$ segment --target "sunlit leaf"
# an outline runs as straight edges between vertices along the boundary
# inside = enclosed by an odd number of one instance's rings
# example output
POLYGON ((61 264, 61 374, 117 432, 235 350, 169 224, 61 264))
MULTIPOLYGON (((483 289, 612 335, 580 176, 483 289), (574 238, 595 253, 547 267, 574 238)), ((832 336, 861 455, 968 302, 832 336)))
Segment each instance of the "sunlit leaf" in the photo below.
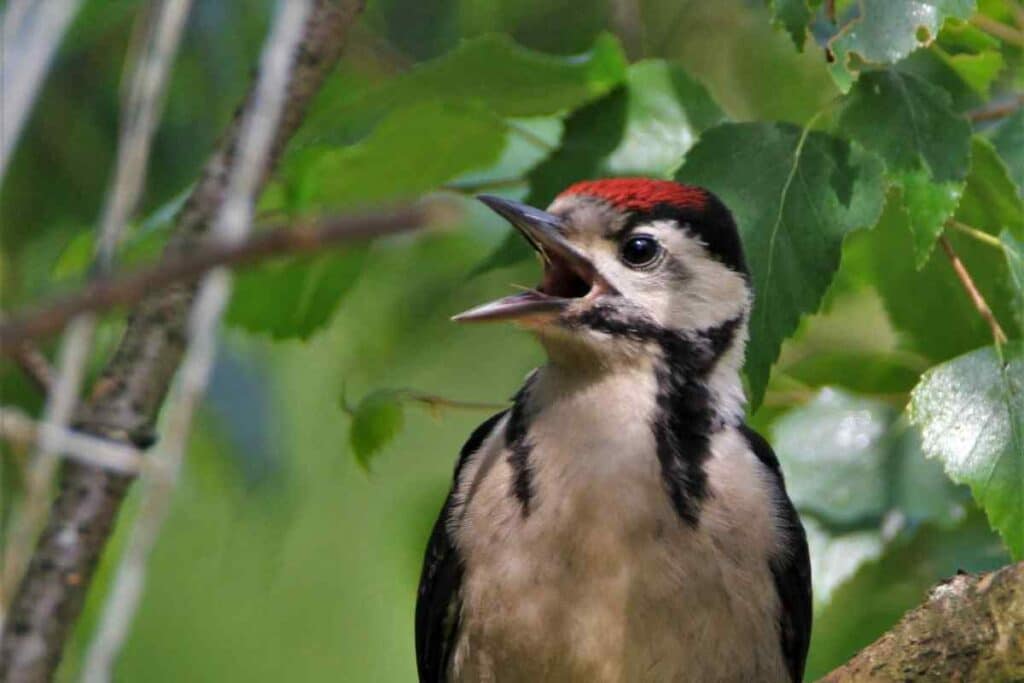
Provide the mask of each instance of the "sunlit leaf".
POLYGON ((392 390, 378 390, 367 395, 356 405, 353 411, 349 436, 352 449, 360 466, 368 470, 373 457, 393 440, 401 430, 404 423, 404 411, 400 394, 392 390))
POLYGON ((1002 347, 1002 357, 991 347, 982 348, 936 367, 925 374, 913 393, 909 411, 910 419, 922 429, 924 451, 931 457, 940 459, 952 480, 969 485, 975 497, 1016 558, 1024 557, 1024 344, 1015 342, 1002 347))
POLYGON ((894 64, 915 50, 933 42, 946 19, 953 18, 966 20, 975 12, 975 0, 856 0, 858 10, 850 21, 845 24, 829 43, 835 59, 830 68, 833 78, 842 91, 847 92, 864 67, 894 64))
POLYGON ((876 157, 831 136, 782 124, 725 124, 706 131, 697 145, 688 152, 686 162, 676 176, 678 180, 708 187, 722 198, 735 214, 751 269, 756 297, 750 321, 750 334, 746 368, 754 406, 761 401, 771 366, 777 357, 782 340, 792 334, 802 316, 817 310, 838 266, 842 241, 850 231, 875 224, 883 205, 882 163, 876 157))
POLYGON ((904 521, 948 523, 954 520, 963 500, 935 462, 926 461, 920 449, 916 431, 897 419, 897 412, 893 407, 877 399, 857 396, 827 387, 808 403, 787 413, 776 421, 773 431, 775 448, 787 477, 787 488, 797 508, 834 527, 874 529, 880 528, 886 516, 895 513, 904 521))
POLYGON ((227 314, 227 321, 251 332, 267 334, 276 339, 296 338, 305 339, 328 323, 344 294, 352 287, 361 271, 367 250, 358 248, 312 258, 297 258, 241 271, 237 274, 232 299, 227 314))
POLYGON ((799 509, 810 511, 832 523, 845 524, 880 519, 887 506, 886 474, 888 447, 885 437, 894 412, 883 404, 826 388, 811 402, 786 414, 775 423, 773 444, 786 474, 788 493, 799 509))

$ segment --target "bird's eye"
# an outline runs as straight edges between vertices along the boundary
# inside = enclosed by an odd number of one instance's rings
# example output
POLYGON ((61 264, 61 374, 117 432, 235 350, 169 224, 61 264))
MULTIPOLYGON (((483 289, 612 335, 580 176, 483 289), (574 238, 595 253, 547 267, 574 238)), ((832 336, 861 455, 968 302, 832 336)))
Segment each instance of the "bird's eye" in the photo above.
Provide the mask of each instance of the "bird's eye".
POLYGON ((622 259, 629 265, 635 267, 640 267, 648 265, 654 262, 660 254, 661 248, 659 244, 653 237, 647 236, 633 236, 628 239, 622 244, 621 251, 622 259))

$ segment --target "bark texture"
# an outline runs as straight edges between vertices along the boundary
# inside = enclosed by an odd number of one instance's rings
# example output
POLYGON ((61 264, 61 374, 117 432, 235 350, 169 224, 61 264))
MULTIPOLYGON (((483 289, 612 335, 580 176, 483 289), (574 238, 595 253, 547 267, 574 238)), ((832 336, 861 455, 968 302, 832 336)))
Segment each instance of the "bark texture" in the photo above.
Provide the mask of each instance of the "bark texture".
POLYGON ((1024 562, 989 573, 976 575, 961 574, 935 587, 926 602, 905 615, 897 625, 847 663, 824 678, 822 683, 913 682, 957 682, 1006 683, 1024 680, 1024 562))
MULTIPOLYGON (((109 537, 131 478, 67 461, 63 467, 59 491, 32 558, 9 609, 0 646, 0 681, 23 683, 50 680, 56 670, 67 639, 81 611, 98 559, 109 537)), ((122 340, 88 400, 77 412, 75 427, 92 435, 144 447, 153 442, 153 426, 185 348, 187 315, 194 291, 191 285, 179 285, 154 293, 133 311, 122 340)), ((304 31, 304 36, 290 74, 287 102, 274 138, 270 160, 263 172, 264 181, 302 120, 308 105, 337 61, 349 29, 363 8, 364 0, 317 0, 304 31)), ((251 92, 222 137, 222 143, 204 167, 202 175, 176 220, 175 233, 164 255, 167 259, 193 248, 207 230, 223 199, 229 170, 234 162, 242 115, 251 98, 251 92)))

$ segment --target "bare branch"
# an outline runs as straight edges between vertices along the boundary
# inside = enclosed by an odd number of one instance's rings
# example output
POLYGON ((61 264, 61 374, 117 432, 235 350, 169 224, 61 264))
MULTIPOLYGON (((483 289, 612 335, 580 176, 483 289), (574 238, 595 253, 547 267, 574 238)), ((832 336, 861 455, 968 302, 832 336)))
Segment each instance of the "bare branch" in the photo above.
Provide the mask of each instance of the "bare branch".
POLYGON ((228 245, 211 245, 188 254, 177 253, 153 266, 95 281, 77 291, 18 316, 13 316, 0 323, 0 354, 15 354, 23 342, 57 333, 73 317, 85 312, 103 312, 119 306, 132 305, 156 291, 177 283, 194 281, 211 269, 221 266, 243 266, 274 258, 298 254, 315 253, 336 245, 347 244, 420 228, 434 221, 436 215, 444 211, 425 206, 370 214, 327 218, 299 227, 283 227, 259 233, 244 242, 228 245))
MULTIPOLYGON (((110 680, 114 664, 131 626, 145 583, 147 562, 167 514, 183 461, 194 413, 205 392, 216 354, 216 339, 222 315, 230 297, 231 273, 220 266, 203 277, 191 314, 189 342, 182 366, 178 392, 172 397, 167 424, 167 433, 153 458, 160 467, 144 487, 138 515, 133 526, 129 542, 119 565, 94 641, 87 654, 83 677, 85 683, 105 683, 110 680)), ((284 104, 291 64, 311 7, 310 0, 279 0, 277 16, 263 50, 260 73, 251 107, 243 117, 237 162, 229 174, 228 191, 213 227, 213 237, 229 244, 237 243, 250 231, 255 200, 269 155, 274 132, 284 104)))
POLYGON ((986 15, 977 13, 970 18, 970 23, 985 32, 1001 40, 1006 43, 1020 47, 1024 47, 1024 30, 1020 30, 996 20, 986 15))
MULTIPOLYGON (((57 666, 67 638, 79 614, 101 552, 108 538, 131 478, 68 461, 64 466, 61 488, 30 565, 11 606, 0 650, 0 679, 13 682, 50 680, 57 666)), ((179 285, 155 292, 134 310, 118 348, 76 420, 80 430, 118 442, 145 445, 152 441, 152 425, 184 350, 187 314, 195 290, 179 285)), ((290 71, 287 100, 272 141, 270 160, 263 169, 262 182, 301 121, 307 106, 338 59, 347 31, 363 7, 362 0, 315 0, 315 9, 305 27, 305 35, 290 71)), ((165 253, 165 259, 194 250, 196 238, 206 231, 221 205, 230 170, 236 162, 241 116, 249 107, 252 93, 233 121, 176 219, 175 233, 165 253)))
POLYGON ((926 602, 906 615, 895 627, 855 656, 852 660, 822 679, 822 683, 878 683, 915 680, 942 681, 1014 681, 1024 679, 1024 562, 991 573, 976 575, 958 575, 934 588, 926 602))
POLYGON ((46 394, 50 391, 54 372, 47 359, 38 348, 27 342, 16 346, 10 354, 22 371, 32 382, 41 393, 46 394))
POLYGON ((123 474, 136 474, 141 471, 144 461, 140 452, 132 447, 108 441, 70 430, 56 428, 51 425, 37 423, 19 410, 9 407, 0 407, 0 437, 12 443, 23 445, 35 444, 40 438, 45 438, 55 445, 55 450, 79 462, 123 474))
POLYGON ((997 345, 1005 344, 1008 339, 987 303, 975 284, 969 273, 950 243, 944 235, 939 237, 939 243, 949 259, 955 272, 977 311, 990 327, 994 340, 997 345))
POLYGON ((973 122, 989 121, 1007 117, 1013 114, 1024 105, 1024 93, 1019 93, 1005 101, 972 110, 967 113, 967 117, 973 122))
POLYGON ((0 29, 0 82, 2 89, 0 100, 0 180, 2 180, 19 138, 21 130, 63 35, 79 8, 82 0, 9 0, 4 12, 0 29))

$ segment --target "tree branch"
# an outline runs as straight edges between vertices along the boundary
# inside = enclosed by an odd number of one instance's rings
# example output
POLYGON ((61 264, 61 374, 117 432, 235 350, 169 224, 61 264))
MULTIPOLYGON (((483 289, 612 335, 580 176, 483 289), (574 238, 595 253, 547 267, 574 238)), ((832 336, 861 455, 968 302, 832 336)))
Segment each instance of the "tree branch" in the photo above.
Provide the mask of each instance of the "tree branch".
POLYGON ((841 683, 914 681, 1007 681, 1024 679, 1024 562, 985 574, 956 576, 934 588, 926 602, 910 612, 892 629, 845 664, 822 679, 822 683, 841 683))
MULTIPOLYGON (((33 384, 41 393, 46 394, 50 391, 53 379, 53 370, 47 359, 37 347, 26 342, 17 345, 12 348, 10 355, 25 375, 30 379, 33 384)), ((0 323, 1 328, 3 323, 0 323)))
POLYGON ((156 291, 178 283, 193 282, 211 269, 222 266, 242 266, 289 255, 315 253, 336 245, 353 243, 422 227, 431 222, 436 211, 424 206, 360 215, 331 217, 298 227, 282 227, 259 233, 245 241, 233 244, 212 244, 188 254, 177 253, 152 266, 119 275, 93 281, 80 290, 0 323, 0 353, 17 355, 25 342, 59 332, 70 319, 85 312, 99 313, 116 307, 134 304, 156 291))
MULTIPOLYGON (((101 469, 68 462, 64 468, 60 491, 27 572, 11 605, 0 647, 0 679, 13 682, 50 680, 58 664, 67 638, 78 617, 99 558, 131 479, 101 469)), ((152 440, 152 426, 183 354, 188 310, 194 295, 194 287, 178 285, 153 293, 134 310, 121 341, 87 403, 79 410, 76 421, 80 431, 123 443, 147 446, 152 440)), ((316 0, 289 74, 286 102, 271 142, 268 161, 258 172, 260 188, 298 126, 310 102, 337 60, 349 28, 363 8, 363 0, 316 0)), ((236 162, 243 113, 249 109, 253 95, 251 90, 176 220, 175 233, 163 256, 167 260, 187 254, 210 225, 223 201, 230 169, 236 162)))
POLYGON ((1005 333, 959 257, 946 237, 942 234, 939 238, 939 243, 949 259, 956 274, 978 312, 990 327, 994 340, 997 345, 1005 344, 1008 339, 1005 333))

